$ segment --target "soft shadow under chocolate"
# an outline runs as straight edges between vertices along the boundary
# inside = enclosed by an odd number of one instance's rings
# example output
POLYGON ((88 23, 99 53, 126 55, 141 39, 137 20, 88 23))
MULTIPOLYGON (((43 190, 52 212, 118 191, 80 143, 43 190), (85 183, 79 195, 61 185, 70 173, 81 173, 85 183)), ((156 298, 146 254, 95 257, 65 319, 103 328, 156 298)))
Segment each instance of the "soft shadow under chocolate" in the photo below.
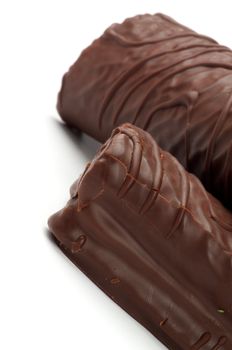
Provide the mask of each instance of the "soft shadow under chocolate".
POLYGON ((51 243, 52 244, 55 246, 59 246, 58 241, 55 237, 50 231, 49 229, 45 227, 44 230, 45 235, 47 238, 51 243))
POLYGON ((52 119, 53 123, 54 124, 61 130, 66 137, 76 148, 81 149, 82 152, 87 159, 90 160, 94 157, 101 144, 86 134, 82 132, 79 130, 69 127, 61 121, 54 119, 52 119))

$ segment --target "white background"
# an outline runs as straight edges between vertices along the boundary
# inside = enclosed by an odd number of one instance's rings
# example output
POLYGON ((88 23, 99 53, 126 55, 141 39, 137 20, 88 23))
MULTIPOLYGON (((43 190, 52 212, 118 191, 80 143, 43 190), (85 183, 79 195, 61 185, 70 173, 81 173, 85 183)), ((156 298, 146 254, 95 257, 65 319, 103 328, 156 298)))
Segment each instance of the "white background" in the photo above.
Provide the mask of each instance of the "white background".
POLYGON ((0 350, 29 350, 102 349, 148 350, 165 349, 158 341, 110 300, 81 273, 57 248, 49 239, 46 229, 46 224, 48 216, 62 207, 68 198, 68 188, 82 171, 87 160, 91 158, 98 144, 85 136, 74 136, 60 123, 56 110, 56 96, 60 87, 61 77, 83 49, 102 33, 107 26, 114 22, 120 22, 129 16, 145 13, 163 12, 201 33, 211 36, 223 44, 232 47, 232 34, 230 1, 152 0, 102 0, 24 1, 0 0, 0 166, 0 204, 1 208, 0 225, 0 350))

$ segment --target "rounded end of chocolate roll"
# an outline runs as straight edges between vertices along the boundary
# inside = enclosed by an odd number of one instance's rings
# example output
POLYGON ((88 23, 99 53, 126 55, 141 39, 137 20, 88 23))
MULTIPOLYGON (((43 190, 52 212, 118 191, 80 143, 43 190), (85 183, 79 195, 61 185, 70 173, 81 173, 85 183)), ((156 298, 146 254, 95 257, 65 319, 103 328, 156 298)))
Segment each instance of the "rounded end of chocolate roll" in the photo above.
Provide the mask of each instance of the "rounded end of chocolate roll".
POLYGON ((52 215, 48 220, 48 226, 49 230, 54 237, 57 243, 64 248, 69 250, 73 253, 80 252, 84 246, 87 238, 83 233, 79 227, 78 223, 77 206, 77 199, 73 200, 71 199, 65 208, 52 215))
POLYGON ((62 119, 62 120, 66 122, 65 113, 64 114, 63 103, 63 93, 65 82, 65 78, 67 73, 62 77, 61 86, 57 96, 57 101, 56 108, 58 113, 62 119))
MULTIPOLYGON (((68 78, 71 72, 71 70, 73 66, 71 66, 69 70, 63 75, 61 82, 61 86, 57 96, 57 101, 56 108, 58 113, 61 118, 68 126, 77 130, 80 130, 75 123, 72 122, 73 118, 73 111, 75 111, 75 107, 71 105, 70 109, 63 105, 65 104, 66 106, 69 94, 68 93, 70 88, 68 88, 69 78, 68 78)), ((69 99, 67 103, 70 103, 69 99)))

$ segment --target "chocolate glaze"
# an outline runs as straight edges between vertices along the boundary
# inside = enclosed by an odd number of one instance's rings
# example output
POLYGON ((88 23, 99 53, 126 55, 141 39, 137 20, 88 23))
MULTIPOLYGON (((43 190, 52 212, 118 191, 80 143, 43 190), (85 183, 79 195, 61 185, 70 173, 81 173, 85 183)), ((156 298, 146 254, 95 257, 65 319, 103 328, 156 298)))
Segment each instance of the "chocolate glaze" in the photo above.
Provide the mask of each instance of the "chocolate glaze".
POLYGON ((210 195, 195 176, 188 173, 173 156, 159 148, 153 138, 146 132, 128 123, 114 130, 111 137, 101 148, 93 160, 86 168, 83 174, 71 188, 71 198, 66 207, 49 219, 49 227, 64 251, 81 270, 118 304, 162 341, 169 349, 180 350, 216 350, 232 350, 232 214, 223 207, 220 202, 210 195))
POLYGON ((188 171, 195 173, 203 182, 207 189, 232 209, 232 52, 229 48, 220 45, 212 39, 196 33, 162 14, 131 17, 121 24, 114 24, 106 30, 104 34, 86 49, 64 77, 58 101, 58 110, 62 118, 68 123, 80 129, 101 141, 105 141, 115 127, 125 122, 130 122, 150 132, 161 147, 175 155, 188 171))

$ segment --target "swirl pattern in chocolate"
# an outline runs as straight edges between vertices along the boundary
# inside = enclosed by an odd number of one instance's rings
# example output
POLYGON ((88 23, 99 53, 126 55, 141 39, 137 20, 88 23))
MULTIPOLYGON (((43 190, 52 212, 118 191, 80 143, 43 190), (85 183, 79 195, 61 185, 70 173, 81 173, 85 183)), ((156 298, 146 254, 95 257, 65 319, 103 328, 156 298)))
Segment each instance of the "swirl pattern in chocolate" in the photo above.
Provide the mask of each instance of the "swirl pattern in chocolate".
POLYGON ((221 200, 227 207, 232 208, 232 56, 231 49, 220 45, 213 39, 196 33, 162 14, 148 15, 148 14, 127 19, 121 24, 115 24, 108 28, 102 36, 86 49, 64 77, 58 101, 58 109, 61 116, 66 122, 86 132, 100 141, 105 141, 115 127, 125 122, 130 122, 150 132, 161 147, 175 155, 185 168, 199 177, 209 191, 221 200))
POLYGON ((114 130, 110 139, 105 143, 79 179, 71 188, 71 198, 66 207, 49 219, 49 227, 64 251, 80 269, 117 303, 163 342, 169 349, 176 350, 232 350, 232 214, 223 207, 219 201, 206 192, 200 181, 193 175, 189 174, 172 155, 160 149, 152 137, 144 131, 128 123, 114 130))

